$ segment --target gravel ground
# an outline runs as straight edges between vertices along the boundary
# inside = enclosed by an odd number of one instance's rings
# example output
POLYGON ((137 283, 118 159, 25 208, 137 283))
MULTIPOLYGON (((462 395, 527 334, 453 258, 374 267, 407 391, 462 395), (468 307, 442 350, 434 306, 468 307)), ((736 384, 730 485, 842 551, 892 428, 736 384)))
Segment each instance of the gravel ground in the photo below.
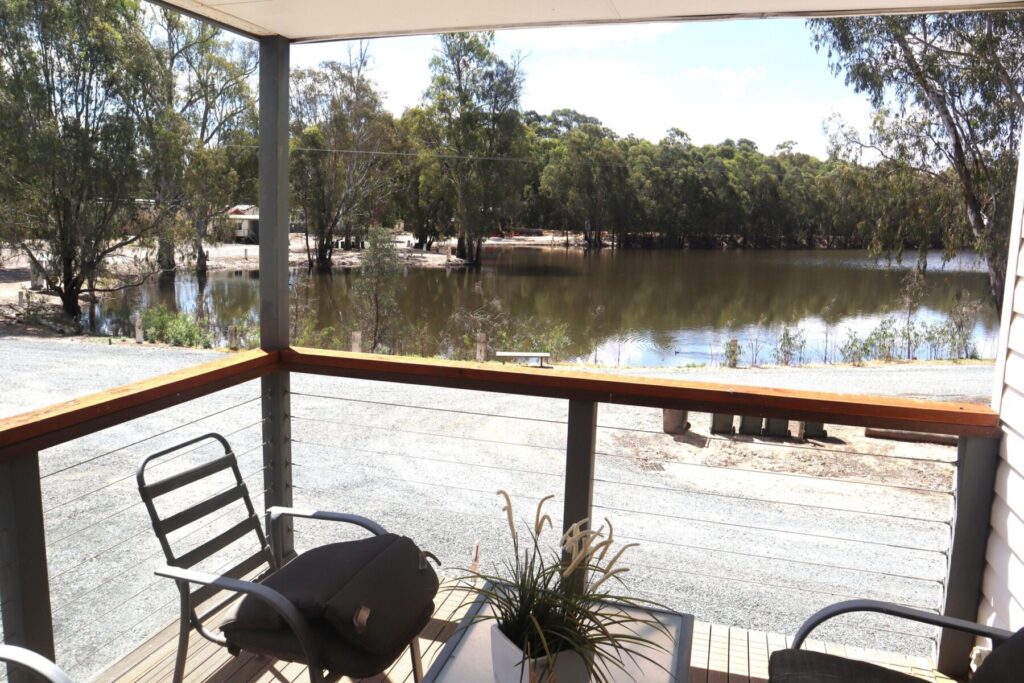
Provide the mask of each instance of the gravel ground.
MULTIPOLYGON (((683 437, 662 434, 660 411, 620 406, 601 406, 595 514, 612 519, 618 537, 642 543, 627 555, 629 590, 710 621, 791 634, 806 616, 828 603, 855 595, 932 608, 939 606, 949 537, 954 448, 866 440, 862 430, 829 427, 830 439, 822 442, 711 437, 705 415, 690 415, 695 429, 683 437)), ((359 512, 409 535, 443 559, 447 573, 468 564, 476 543, 484 566, 501 558, 509 543, 496 489, 512 493, 518 518, 533 518, 533 504, 545 493, 561 494, 567 404, 554 400, 300 375, 292 377, 295 504, 359 512)), ((93 675, 174 617, 176 597, 172 585, 151 575, 162 559, 134 485, 134 464, 144 455, 211 430, 228 435, 255 498, 263 488, 258 382, 250 382, 43 452, 41 464, 58 661, 78 679, 93 675)), ((212 352, 0 336, 1 415, 8 415, 218 357, 212 352)), ((992 383, 991 364, 933 365, 665 372, 659 375, 782 387, 986 400, 992 383)), ((819 635, 847 644, 929 655, 931 631, 869 617, 842 619, 819 635)), ((296 535, 299 548, 346 536, 348 531, 319 523, 298 524, 296 535)), ((165 465, 166 473, 209 457, 216 451, 204 447, 165 465)), ((181 548, 209 535, 210 530, 187 527, 179 532, 181 548)), ((229 565, 228 555, 213 559, 210 570, 229 565)), ((548 509, 559 528, 559 498, 548 509)))

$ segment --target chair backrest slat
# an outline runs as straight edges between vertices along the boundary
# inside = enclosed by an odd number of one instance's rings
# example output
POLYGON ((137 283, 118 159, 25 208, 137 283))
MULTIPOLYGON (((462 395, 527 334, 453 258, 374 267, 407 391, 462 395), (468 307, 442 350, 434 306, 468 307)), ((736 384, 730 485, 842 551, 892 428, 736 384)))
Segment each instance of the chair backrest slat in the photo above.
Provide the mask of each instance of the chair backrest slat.
POLYGON ((217 553, 243 537, 248 533, 254 531, 260 533, 260 522, 254 515, 242 521, 208 541, 188 552, 178 557, 172 564, 181 568, 190 568, 201 561, 217 553))
POLYGON ((232 453, 217 459, 174 475, 149 484, 144 484, 145 490, 151 498, 155 498, 222 471, 232 468, 236 461, 232 453))
POLYGON ((169 534, 174 531, 194 522, 236 501, 241 500, 247 493, 245 485, 233 487, 184 510, 164 519, 159 522, 160 529, 165 534, 169 534))
POLYGON ((276 568, 270 548, 246 486, 241 475, 236 457, 224 437, 215 433, 209 433, 148 456, 139 463, 136 474, 139 491, 149 513, 153 528, 164 552, 166 562, 172 566, 189 568, 223 550, 249 533, 255 533, 258 551, 232 570, 243 568, 248 572, 254 571, 261 562, 266 562, 268 569, 276 568), (205 494, 203 499, 162 518, 156 507, 156 498, 225 471, 230 473, 234 483, 214 493, 210 491, 213 483, 197 484, 197 488, 205 494), (147 467, 163 464, 160 459, 173 453, 175 458, 203 447, 209 441, 220 443, 224 454, 209 461, 155 481, 146 482, 147 467), (204 529, 211 529, 204 537, 197 537, 197 541, 178 553, 171 546, 169 534, 192 524, 202 524, 205 520, 206 526, 197 528, 179 539, 182 543, 204 529), (215 516, 220 511, 241 501, 233 526, 211 538, 214 529, 224 529, 221 519, 234 513, 229 509, 215 516), (188 451, 184 449, 200 444, 188 451))

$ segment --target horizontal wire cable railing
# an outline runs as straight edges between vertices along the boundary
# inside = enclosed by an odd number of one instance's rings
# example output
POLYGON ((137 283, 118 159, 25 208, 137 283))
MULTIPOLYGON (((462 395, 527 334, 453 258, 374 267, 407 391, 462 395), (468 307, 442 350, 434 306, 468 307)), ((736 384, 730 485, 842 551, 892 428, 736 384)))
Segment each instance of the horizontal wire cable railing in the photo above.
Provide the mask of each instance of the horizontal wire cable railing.
MULTIPOLYGON (((792 453, 853 462, 853 476, 825 476, 798 470, 782 471, 737 459, 736 465, 656 457, 676 470, 673 474, 638 471, 638 454, 614 447, 616 434, 659 441, 666 449, 688 449, 658 429, 601 420, 598 424, 597 470, 593 516, 651 520, 634 531, 616 523, 617 537, 657 551, 705 557, 742 571, 714 571, 709 564, 676 565, 639 558, 645 568, 665 576, 682 575, 790 596, 804 595, 799 604, 823 605, 837 600, 882 596, 900 604, 936 611, 943 587, 950 521, 948 514, 955 452, 938 448, 935 454, 873 452, 855 444, 801 443, 795 440, 700 434, 710 447, 735 445, 771 453, 781 463, 792 453), (686 471, 702 472, 701 480, 736 475, 772 480, 771 491, 717 489, 686 481, 686 471), (872 466, 863 463, 883 463, 885 467, 932 468, 941 484, 874 478, 872 466), (873 555, 908 553, 913 559, 906 572, 892 566, 866 564, 858 557, 868 550, 873 555), (821 486, 836 490, 852 487, 863 495, 808 498, 802 491, 821 486), (745 565, 777 565, 783 569, 773 581, 743 570, 745 565), (759 547, 731 547, 717 540, 746 533, 760 542, 759 547), (886 500, 915 495, 927 503, 905 509, 886 507, 886 500), (737 506, 771 510, 768 517, 729 518, 737 506), (800 567, 799 574, 824 574, 806 582, 785 580, 800 567), (793 547, 831 553, 823 557, 793 554, 793 547), (643 533, 643 526, 676 530, 677 535, 643 533), (839 527, 816 526, 815 516, 834 518, 839 527), (851 588, 866 587, 868 591, 852 590, 838 582, 854 576, 851 588), (886 533, 892 523, 900 526, 899 533, 886 533), (709 531, 690 540, 695 528, 709 531), (697 502, 697 509, 671 509, 697 502), (862 498, 879 498, 880 504, 864 502, 862 498)), ((333 488, 344 510, 359 512, 365 508, 413 516, 421 503, 433 514, 447 498, 455 510, 436 524, 445 527, 444 536, 455 536, 460 523, 474 533, 496 519, 480 512, 496 490, 486 484, 497 481, 526 507, 544 494, 560 492, 564 478, 565 429, 564 402, 555 418, 487 411, 442 400, 433 405, 403 397, 393 401, 333 390, 309 390, 303 386, 291 391, 292 445, 297 487, 304 500, 331 502, 333 488), (410 501, 395 500, 393 487, 409 491, 410 501)), ((904 632, 898 628, 857 619, 854 628, 895 639, 904 632)), ((813 613, 811 608, 787 615, 799 621, 813 613)), ((647 409, 651 422, 660 422, 660 411, 647 409)), ((907 631, 925 642, 934 636, 907 631)))
MULTIPOLYGON (((938 447, 925 455, 901 446, 893 452, 874 452, 861 442, 824 444, 700 433, 701 446, 662 433, 659 410, 614 406, 598 422, 597 473, 594 479, 594 517, 611 517, 620 541, 642 543, 629 555, 634 592, 710 621, 787 632, 821 605, 840 600, 868 596, 935 611, 941 598, 948 547, 954 455, 938 447), (928 477, 884 477, 892 468, 925 468, 928 477), (733 449, 728 459, 713 460, 714 449, 733 449), (828 466, 800 468, 800 458, 828 466), (886 561, 886 555, 902 558, 903 564, 886 561)), ((560 528, 567 424, 564 401, 516 396, 498 410, 450 389, 433 389, 429 398, 413 390, 386 400, 357 381, 336 392, 343 379, 295 376, 290 411, 295 505, 365 514, 422 543, 445 560, 444 573, 468 565, 477 546, 483 563, 498 563, 507 553, 507 528, 496 491, 503 488, 513 496, 519 516, 532 516, 532 505, 544 494, 556 494, 546 508, 560 528)), ((259 512, 262 507, 264 435, 259 397, 236 400, 216 394, 207 411, 184 420, 155 413, 150 432, 134 431, 113 449, 107 444, 83 456, 68 448, 52 458, 44 450, 41 461, 58 663, 87 677, 176 616, 174 583, 151 575, 163 561, 134 481, 136 463, 143 455, 206 432, 222 432, 231 442, 259 512)), ((867 644, 893 645, 900 637, 928 643, 931 634, 872 618, 854 619, 827 633, 867 644)), ((299 549, 356 533, 305 520, 294 525, 299 549)), ((214 452, 198 444, 155 464, 168 474, 214 452)), ((228 509, 186 533, 185 540, 227 522, 228 509)))
MULTIPOLYGON (((54 636, 58 663, 77 679, 94 676, 177 616, 178 593, 172 581, 154 576, 153 571, 165 563, 136 484, 136 466, 144 456, 207 433, 219 433, 229 440, 255 504, 262 510, 266 468, 263 462, 265 421, 259 396, 238 396, 245 384, 93 434, 40 453, 44 517, 46 526, 54 636), (93 450, 83 457, 82 450, 93 450)), ((220 444, 207 440, 172 453, 148 467, 149 477, 165 477, 219 456, 220 444)), ((245 509, 237 502, 178 531, 171 543, 199 544, 234 524, 245 509)), ((187 506, 231 489, 227 481, 213 478, 189 493, 199 497, 192 501, 167 500, 165 504, 187 506)), ((221 566, 207 568, 220 572, 238 561, 232 558, 221 566)), ((231 546, 223 553, 236 553, 231 546)))
MULTIPOLYGON (((367 404, 395 408, 402 408, 434 412, 540 423, 567 426, 567 421, 532 417, 503 415, 438 407, 378 401, 340 396, 292 391, 294 396, 367 404)), ((394 431, 416 435, 520 446, 564 452, 564 446, 511 442, 480 437, 460 436, 417 430, 409 430, 340 421, 294 414, 292 419, 329 423, 344 424, 361 428, 394 431)), ((909 462, 922 462, 935 463, 935 460, 847 450, 842 450, 842 455, 887 459, 909 462)), ((871 486, 894 488, 931 493, 936 491, 928 488, 879 482, 856 482, 871 486)), ((771 448, 798 448, 817 451, 817 449, 788 441, 783 443, 760 440, 755 445, 771 448)), ((633 432, 645 434, 661 434, 661 432, 598 423, 599 429, 633 432)), ((705 463, 699 464, 681 462, 677 465, 719 469, 733 469, 737 468, 705 463)), ((632 456, 597 450, 596 455, 605 457, 630 459, 632 456)), ((781 476, 814 479, 819 477, 794 473, 774 472, 781 476)), ((702 437, 712 441, 733 442, 727 438, 712 434, 702 437)))

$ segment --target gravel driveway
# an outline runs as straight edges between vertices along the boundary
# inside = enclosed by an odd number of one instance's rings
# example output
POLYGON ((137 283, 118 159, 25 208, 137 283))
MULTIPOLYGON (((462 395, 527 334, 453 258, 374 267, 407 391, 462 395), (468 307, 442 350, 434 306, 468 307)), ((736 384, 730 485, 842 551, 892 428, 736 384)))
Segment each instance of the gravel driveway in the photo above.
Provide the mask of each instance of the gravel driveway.
MULTIPOLYGON (((600 411, 595 516, 611 518, 620 539, 642 544, 625 556, 629 589, 708 621, 791 634, 804 617, 828 603, 856 595, 933 608, 940 604, 948 545, 954 448, 869 441, 860 430, 830 427, 830 441, 817 443, 710 436, 705 415, 691 415, 694 429, 684 437, 662 434, 660 410, 604 405, 600 411)), ((535 501, 548 492, 557 496, 548 509, 559 527, 567 405, 563 401, 301 375, 295 375, 292 402, 296 504, 362 513, 412 537, 444 559, 446 572, 468 564, 476 544, 485 567, 507 552, 507 532, 496 490, 507 489, 515 500, 517 517, 532 520, 535 501)), ((134 465, 143 455, 210 430, 228 434, 255 499, 263 486, 258 382, 250 382, 43 452, 41 464, 58 661, 79 679, 92 675, 175 617, 174 587, 151 576, 161 559, 133 481, 134 465)), ((8 415, 215 358, 216 352, 8 337, 0 339, 1 415, 8 415)), ((986 400, 993 380, 990 364, 661 372, 666 376, 784 387, 986 400)), ((931 631, 864 616, 842 620, 819 635, 844 644, 929 655, 931 631)), ((346 531, 313 522, 296 528, 299 548, 345 536, 346 531)), ((194 463, 215 453, 205 448, 178 459, 179 464, 194 463)), ((196 538, 210 530, 185 528, 181 535, 196 538)))

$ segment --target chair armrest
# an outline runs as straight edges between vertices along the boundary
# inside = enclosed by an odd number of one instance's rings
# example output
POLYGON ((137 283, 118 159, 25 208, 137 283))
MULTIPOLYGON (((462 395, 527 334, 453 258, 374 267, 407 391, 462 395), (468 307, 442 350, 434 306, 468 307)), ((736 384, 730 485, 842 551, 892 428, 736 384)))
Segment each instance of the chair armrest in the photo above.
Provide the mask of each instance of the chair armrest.
POLYGON ((792 649, 799 649, 804 641, 815 628, 830 619, 843 614, 858 612, 872 612, 884 614, 944 628, 956 630, 991 639, 994 645, 998 645, 1013 636, 1013 632, 957 618, 937 614, 892 603, 872 600, 850 600, 833 604, 822 609, 806 620, 797 632, 792 642, 792 649))
MULTIPOLYGON (((178 582, 205 585, 245 595, 250 595, 266 604, 279 614, 292 630, 301 645, 307 660, 307 664, 312 676, 312 671, 322 671, 320 665, 313 635, 306 621, 292 602, 279 592, 261 584, 193 570, 169 566, 165 566, 155 572, 156 575, 173 579, 178 582)), ((187 595, 188 591, 184 589, 183 594, 187 595)))
POLYGON ((268 535, 272 526, 280 517, 293 517, 315 519, 327 521, 347 523, 362 527, 375 535, 383 535, 388 532, 379 524, 367 518, 353 514, 275 506, 266 509, 267 523, 267 531, 268 535))
POLYGON ((49 683, 72 683, 71 679, 58 667, 48 659, 29 649, 10 645, 0 645, 0 661, 14 664, 41 677, 49 683))

